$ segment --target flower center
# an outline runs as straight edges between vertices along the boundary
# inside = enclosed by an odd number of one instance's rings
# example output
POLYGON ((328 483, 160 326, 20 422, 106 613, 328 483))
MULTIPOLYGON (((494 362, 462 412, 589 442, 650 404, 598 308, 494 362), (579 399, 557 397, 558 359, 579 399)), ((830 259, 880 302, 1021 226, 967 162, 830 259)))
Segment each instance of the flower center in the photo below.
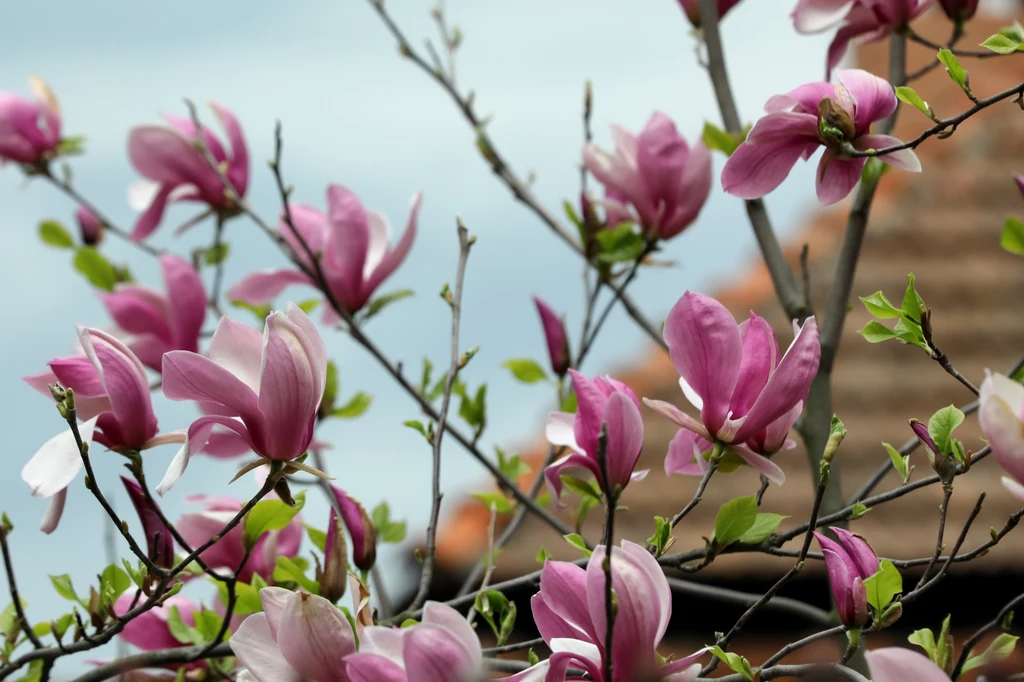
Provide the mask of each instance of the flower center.
POLYGON ((840 149, 846 143, 852 142, 856 136, 855 125, 849 113, 834 100, 826 96, 818 102, 818 135, 822 143, 833 148, 840 149))

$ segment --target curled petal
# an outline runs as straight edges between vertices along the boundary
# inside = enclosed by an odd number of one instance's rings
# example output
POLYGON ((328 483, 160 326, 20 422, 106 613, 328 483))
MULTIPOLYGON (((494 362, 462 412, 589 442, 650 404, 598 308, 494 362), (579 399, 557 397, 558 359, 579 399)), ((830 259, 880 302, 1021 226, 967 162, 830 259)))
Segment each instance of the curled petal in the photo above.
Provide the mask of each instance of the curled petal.
MULTIPOLYGON (((82 466, 81 454, 77 442, 71 429, 67 428, 44 444, 25 465, 21 472, 22 479, 31 486, 33 497, 49 497, 65 489, 76 477, 82 466)), ((79 434, 83 443, 91 443, 97 418, 94 418, 79 425, 79 434)))
POLYGON ((702 452, 711 446, 710 442, 702 438, 695 433, 682 427, 670 443, 664 465, 666 475, 678 474, 692 476, 702 476, 708 466, 702 452))
POLYGON ((274 301, 287 287, 294 284, 313 285, 312 281, 303 273, 297 270, 288 268, 281 268, 254 272, 248 275, 232 287, 228 293, 228 298, 234 301, 240 301, 253 305, 260 305, 274 301))
POLYGON ((768 458, 753 452, 744 446, 740 446, 732 450, 758 473, 764 476, 770 481, 781 486, 785 481, 785 475, 782 469, 768 458))
POLYGON ((192 453, 199 452, 206 444, 214 427, 219 425, 232 430, 240 437, 251 443, 251 438, 244 424, 240 421, 230 417, 211 415, 196 420, 190 425, 185 443, 172 460, 164 477, 156 489, 157 493, 162 496, 174 486, 183 474, 187 466, 192 453))
POLYGON ((950 678, 938 666, 925 656, 915 651, 897 647, 879 649, 866 652, 866 658, 873 682, 905 682, 909 680, 916 682, 947 682, 950 678))
MULTIPOLYGON (((877 157, 882 161, 896 168, 912 172, 920 172, 922 168, 920 161, 915 152, 909 148, 897 151, 877 157)), ((879 150, 902 144, 899 139, 884 135, 862 135, 854 141, 854 148, 863 151, 870 149, 879 150)))
POLYGON ((582 454, 572 453, 554 462, 544 470, 545 477, 556 506, 560 508, 565 507, 561 501, 562 485, 561 475, 569 470, 586 471, 593 475, 596 480, 601 481, 601 473, 596 461, 582 454))
POLYGON ((886 80, 861 69, 838 70, 838 78, 853 99, 856 105, 854 121, 858 134, 864 134, 869 128, 871 123, 884 119, 893 113, 897 106, 897 101, 892 85, 886 80))

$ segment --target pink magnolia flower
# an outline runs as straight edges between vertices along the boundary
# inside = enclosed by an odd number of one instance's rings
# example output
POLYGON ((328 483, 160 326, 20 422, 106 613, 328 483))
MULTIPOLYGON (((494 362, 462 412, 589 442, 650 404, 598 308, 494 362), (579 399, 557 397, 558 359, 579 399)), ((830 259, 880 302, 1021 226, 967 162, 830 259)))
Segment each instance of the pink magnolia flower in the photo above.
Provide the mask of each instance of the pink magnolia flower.
POLYGON ((264 611, 248 617, 229 641, 232 651, 256 682, 353 682, 342 659, 356 651, 355 635, 345 615, 328 600, 305 592, 292 592, 282 588, 268 587, 259 591, 264 611))
MULTIPOLYGON (((204 505, 202 511, 183 514, 174 525, 184 539, 192 548, 198 547, 219 533, 244 505, 240 500, 226 496, 193 495, 184 499, 188 502, 204 505)), ((243 582, 250 583, 253 575, 258 575, 267 580, 271 580, 278 556, 293 557, 299 553, 303 532, 302 519, 298 514, 284 529, 263 534, 252 549, 250 557, 239 576, 243 582)), ((213 569, 220 569, 232 573, 238 568, 245 553, 243 542, 243 527, 239 524, 201 554, 203 561, 213 569)))
MULTIPOLYGON (((355 313, 364 307, 374 292, 398 267, 406 257, 413 243, 422 194, 413 195, 404 233, 394 248, 390 244, 391 225, 383 214, 365 208, 355 194, 337 184, 328 186, 326 196, 328 215, 308 205, 292 203, 290 210, 295 230, 319 261, 321 269, 333 295, 346 312, 355 313)), ((229 290, 229 298, 255 305, 271 302, 290 284, 314 285, 308 276, 298 270, 285 268, 252 273, 229 290)), ((291 228, 282 217, 280 232, 297 256, 308 269, 314 267, 305 249, 291 228)), ((325 314, 325 323, 333 323, 338 319, 334 313, 325 314)))
POLYGON ((916 682, 949 682, 950 677, 932 661, 921 653, 907 649, 896 647, 891 647, 866 652, 866 657, 871 678, 874 682, 906 682, 912 680, 916 682))
POLYGON ((207 299, 202 279, 192 266, 176 255, 166 254, 159 257, 167 294, 163 294, 138 284, 119 283, 113 292, 100 294, 100 298, 117 325, 129 335, 127 344, 145 365, 157 371, 161 371, 163 355, 170 350, 198 351, 199 337, 206 313, 207 299))
POLYGON ((61 115, 59 103, 47 84, 36 76, 28 80, 35 102, 30 102, 10 92, 0 92, 0 162, 31 163, 47 159, 54 154, 61 141, 61 115))
POLYGON ((97 244, 101 241, 103 234, 103 224, 93 211, 84 206, 80 206, 75 212, 75 217, 79 227, 82 240, 84 244, 92 246, 97 244))
POLYGON ((848 627, 860 627, 866 623, 869 615, 865 580, 879 571, 879 560, 866 541, 861 537, 841 528, 830 527, 839 542, 833 541, 822 533, 813 532, 823 552, 833 594, 842 623, 848 627))
MULTIPOLYGON (((151 609, 130 620, 119 635, 130 644, 144 651, 156 651, 183 646, 171 633, 168 622, 172 609, 177 608, 182 621, 187 626, 194 626, 194 615, 200 608, 186 597, 176 595, 166 599, 162 604, 151 609)), ((115 614, 119 616, 129 612, 135 599, 135 588, 120 595, 113 608, 115 614)))
MULTIPOLYGON (((695 28, 700 28, 701 24, 699 3, 699 0, 679 0, 679 3, 688 19, 695 28)), ((717 0, 718 19, 724 18, 725 14, 738 4, 740 0, 717 0)))
POLYGON ((556 312, 541 299, 534 295, 533 300, 540 317, 551 364, 552 371, 559 376, 563 376, 568 371, 571 361, 567 335, 564 320, 558 316, 556 312))
MULTIPOLYGON (((373 626, 364 628, 360 634, 360 652, 347 655, 345 662, 350 682, 459 682, 487 679, 482 667, 483 658, 479 639, 473 628, 459 612, 442 603, 428 601, 424 607, 422 623, 412 627, 396 628, 373 626)), ((543 682, 545 669, 541 664, 518 674, 500 679, 509 682, 543 682)))
POLYGON ((1002 477, 1002 482, 1015 497, 1024 500, 1024 386, 1003 375, 986 371, 986 377, 981 385, 979 398, 980 402, 979 419, 983 434, 990 445, 994 456, 1009 476, 1002 477))
MULTIPOLYGON (((773 97, 765 105, 766 115, 759 119, 743 143, 726 162, 722 175, 722 185, 725 192, 744 199, 753 199, 765 196, 781 184, 799 159, 807 160, 820 146, 825 148, 816 173, 816 192, 821 205, 834 204, 847 196, 860 179, 866 158, 848 156, 848 149, 863 151, 900 144, 899 140, 890 136, 870 134, 870 124, 888 117, 896 108, 897 102, 893 88, 887 81, 861 70, 847 70, 838 72, 839 84, 819 82, 806 84, 786 94, 773 97)), ((879 157, 892 166, 914 172, 921 171, 920 161, 912 150, 905 149, 879 157)))
POLYGON ((933 4, 934 0, 799 0, 792 14, 796 30, 801 33, 818 33, 839 25, 839 29, 828 50, 827 69, 829 73, 843 58, 851 41, 862 42, 877 41, 899 30, 921 14, 933 4))
MULTIPOLYGON (((97 442, 116 451, 139 451, 167 443, 180 443, 185 439, 182 432, 157 433, 157 421, 152 406, 148 382, 142 362, 121 341, 101 331, 78 326, 78 334, 85 355, 54 359, 49 363, 51 371, 25 378, 26 382, 45 395, 49 395, 48 385, 56 383, 74 390, 77 417, 83 421, 79 429, 83 442, 97 442)), ((44 517, 41 528, 45 533, 55 530, 63 511, 68 486, 76 477, 83 466, 78 446, 71 430, 67 429, 43 445, 22 469, 22 478, 31 486, 34 497, 52 497, 50 506, 44 517)))
POLYGON ((613 548, 611 559, 613 589, 618 607, 615 619, 612 658, 613 680, 607 680, 604 675, 606 621, 605 598, 606 575, 603 568, 606 546, 596 547, 585 569, 568 562, 546 561, 541 574, 540 590, 531 600, 533 616, 541 635, 553 653, 549 659, 538 665, 548 671, 548 680, 563 680, 569 668, 582 669, 598 682, 631 682, 642 679, 688 682, 696 678, 702 666, 694 662, 705 650, 659 667, 657 648, 667 629, 671 617, 672 597, 668 582, 656 560, 640 545, 623 540, 621 548, 613 548))
POLYGON ((646 476, 647 470, 633 472, 643 447, 643 425, 636 396, 625 384, 609 377, 597 377, 590 381, 576 370, 569 370, 578 402, 576 414, 556 412, 549 415, 545 436, 553 445, 569 447, 572 452, 553 463, 544 470, 547 483, 557 504, 560 504, 562 485, 561 474, 574 470, 582 470, 592 474, 603 492, 614 491, 615 496, 633 480, 639 480, 646 476), (609 481, 605 481, 598 458, 599 438, 603 425, 607 425, 606 457, 609 481))
POLYGON ((194 143, 199 137, 193 120, 171 115, 163 116, 170 126, 146 124, 134 127, 129 133, 128 154, 137 171, 147 180, 133 188, 132 199, 137 208, 143 211, 137 220, 132 233, 133 240, 141 241, 157 229, 168 203, 184 201, 205 203, 212 211, 230 214, 237 210, 231 194, 241 197, 246 193, 249 177, 248 151, 241 127, 233 113, 218 103, 211 102, 210 106, 224 128, 231 147, 230 157, 209 127, 203 126, 203 142, 216 161, 223 167, 231 188, 226 188, 215 170, 194 143))
POLYGON ((157 491, 162 495, 175 484, 187 466, 191 453, 200 451, 207 443, 214 428, 218 426, 233 431, 259 455, 270 460, 289 461, 304 453, 312 440, 315 419, 325 387, 327 358, 323 342, 314 324, 301 309, 289 302, 287 313, 273 312, 267 317, 264 334, 223 316, 211 341, 207 358, 192 352, 177 350, 166 353, 163 358, 163 393, 171 400, 194 400, 219 405, 222 413, 200 417, 189 426, 187 441, 175 457, 157 491))
POLYGON ((613 214, 617 219, 630 214, 626 204, 631 205, 636 214, 635 220, 647 235, 666 240, 680 233, 696 219, 709 194, 711 185, 711 154, 701 141, 690 147, 667 116, 656 111, 639 134, 635 136, 618 125, 611 126, 616 149, 612 155, 593 144, 584 145, 583 163, 609 190, 605 202, 610 207, 609 224, 613 214))
POLYGON ((646 404, 666 416, 689 433, 677 435, 670 448, 669 459, 685 464, 687 446, 701 464, 704 460, 700 452, 717 442, 772 481, 780 484, 786 479, 781 469, 763 455, 772 453, 785 445, 785 437, 802 408, 820 360, 820 347, 815 319, 811 317, 800 327, 794 323, 795 339, 781 360, 772 327, 755 314, 739 325, 722 305, 710 297, 687 291, 672 308, 665 323, 664 335, 673 362, 680 374, 680 385, 687 400, 701 412, 699 421, 664 401, 644 399, 646 404))
POLYGON ((121 480, 138 515, 147 541, 147 555, 155 565, 166 568, 172 567, 175 561, 174 550, 175 541, 173 536, 161 517, 160 511, 155 502, 148 499, 142 487, 134 481, 122 475, 121 480))

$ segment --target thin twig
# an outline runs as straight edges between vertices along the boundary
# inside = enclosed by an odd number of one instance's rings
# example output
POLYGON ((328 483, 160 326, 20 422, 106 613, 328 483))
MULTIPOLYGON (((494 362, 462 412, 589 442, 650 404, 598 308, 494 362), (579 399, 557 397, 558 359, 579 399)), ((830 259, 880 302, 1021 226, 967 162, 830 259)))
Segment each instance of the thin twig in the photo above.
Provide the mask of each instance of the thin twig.
POLYGON ((922 332, 925 342, 931 349, 930 357, 938 363, 947 373, 958 381, 976 396, 980 395, 977 387, 960 373, 952 364, 947 356, 935 343, 933 337, 933 329, 931 323, 931 310, 926 310, 922 312, 920 321, 922 332))
POLYGON ((935 550, 932 559, 926 566, 919 580, 915 589, 918 589, 927 582, 929 575, 934 564, 942 554, 943 544, 943 539, 947 516, 947 512, 953 489, 952 485, 943 485, 943 500, 940 506, 939 515, 939 521, 936 544, 935 550))
POLYGON ((965 540, 970 529, 981 510, 986 493, 981 493, 975 506, 964 525, 958 538, 949 555, 937 574, 933 578, 922 585, 920 584, 913 590, 901 598, 901 603, 908 604, 917 600, 923 593, 929 590, 944 578, 965 540))
POLYGON ((956 664, 950 677, 952 682, 957 680, 974 647, 991 631, 1001 628, 1004 621, 1009 614, 1015 611, 1020 604, 1024 603, 1024 592, 1008 602, 1004 606, 994 618, 976 631, 964 644, 956 664))
POLYGON ((839 625, 813 634, 785 645, 784 647, 763 662, 761 666, 762 669, 770 667, 793 652, 820 640, 841 634, 846 631, 845 625, 839 625))
MULTIPOLYGON (((781 678, 793 677, 801 678, 827 671, 848 682, 869 682, 869 680, 856 671, 838 663, 810 663, 795 665, 778 665, 760 670, 758 679, 766 681, 781 678)), ((746 678, 740 673, 734 674, 712 679, 698 676, 694 682, 745 682, 746 678)))
POLYGON ((598 437, 596 458, 600 469, 605 498, 605 506, 606 514, 603 543, 606 549, 602 567, 605 579, 604 583, 605 629, 603 665, 605 680, 612 680, 612 670, 614 627, 616 609, 613 603, 613 572, 614 528, 616 509, 618 502, 618 492, 614 489, 609 476, 608 451, 608 422, 602 422, 598 437))
POLYGON ((1005 55, 987 50, 968 50, 951 48, 951 44, 941 45, 926 38, 917 33, 911 28, 907 27, 906 32, 906 37, 912 41, 935 50, 948 49, 955 55, 959 57, 966 57, 984 59, 1005 56, 1005 55))
POLYGON ((716 444, 703 475, 693 496, 687 504, 676 514, 671 518, 671 527, 673 528, 695 508, 701 501, 704 493, 712 477, 716 472, 720 463, 721 459, 724 454, 724 447, 719 444, 716 444))
POLYGON ((7 539, 10 529, 0 521, 0 551, 2 555, 8 583, 8 590, 12 600, 20 627, 36 649, 42 648, 43 644, 34 632, 25 612, 20 598, 7 539))
MULTIPOLYGON (((491 513, 488 529, 488 545, 487 554, 485 558, 486 569, 478 593, 482 593, 486 590, 494 571, 495 563, 495 540, 494 536, 497 517, 497 507, 492 503, 490 511, 491 513)), ((477 611, 474 604, 470 609, 467 615, 467 622, 472 626, 477 615, 477 611)))

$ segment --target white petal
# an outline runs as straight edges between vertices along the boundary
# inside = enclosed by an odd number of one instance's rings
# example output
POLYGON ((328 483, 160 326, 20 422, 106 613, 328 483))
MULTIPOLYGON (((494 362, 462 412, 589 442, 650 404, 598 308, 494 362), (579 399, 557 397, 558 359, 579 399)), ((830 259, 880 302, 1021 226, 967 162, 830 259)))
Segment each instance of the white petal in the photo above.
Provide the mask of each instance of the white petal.
MULTIPOLYGON (((66 488, 74 479, 82 467, 82 459, 72 430, 68 428, 44 444, 23 467, 21 476, 32 488, 32 495, 36 497, 49 497, 66 488)), ((98 416, 79 425, 79 432, 83 442, 91 443, 94 429, 98 416)))
POLYGON ((682 376, 679 379, 679 384, 686 399, 698 410, 702 410, 703 406, 703 400, 685 380, 682 376))
POLYGON ((549 415, 545 430, 545 435, 547 439, 552 445, 568 447, 579 453, 580 449, 575 440, 574 429, 575 415, 570 413, 560 412, 549 413, 549 415))
POLYGON ((136 211, 145 211, 150 205, 161 187, 160 183, 146 179, 142 179, 128 186, 128 204, 136 211))

